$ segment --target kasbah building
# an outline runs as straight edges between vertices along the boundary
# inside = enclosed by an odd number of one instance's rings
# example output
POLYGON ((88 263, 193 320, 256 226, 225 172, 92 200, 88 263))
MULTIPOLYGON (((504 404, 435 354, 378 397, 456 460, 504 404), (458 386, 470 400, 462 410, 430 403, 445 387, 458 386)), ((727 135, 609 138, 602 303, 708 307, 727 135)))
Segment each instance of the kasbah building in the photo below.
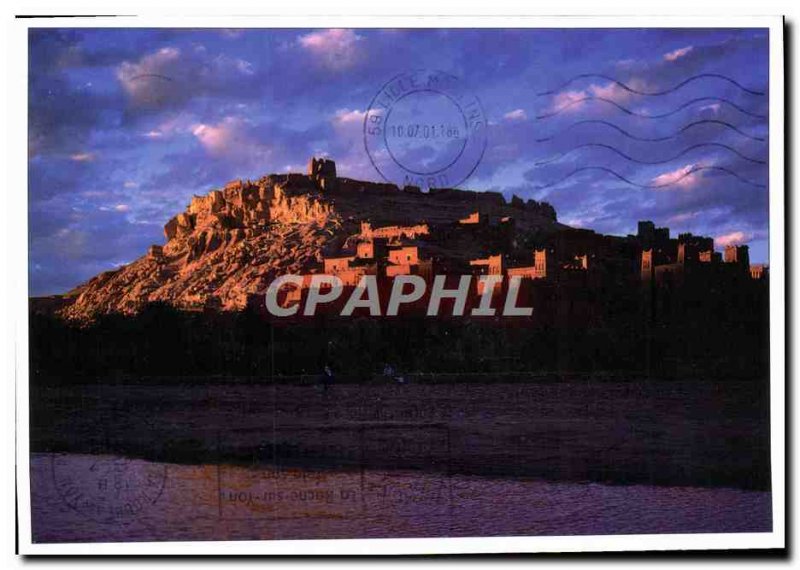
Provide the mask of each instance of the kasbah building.
MULTIPOLYGON (((477 209, 446 228, 432 228, 423 219, 412 225, 391 225, 375 228, 369 220, 361 220, 359 233, 349 238, 345 247, 335 255, 324 257, 319 267, 304 275, 302 288, 288 287, 280 301, 284 305, 303 301, 314 274, 336 275, 346 288, 355 288, 364 275, 374 275, 383 288, 388 289, 394 277, 401 275, 419 275, 430 284, 438 273, 453 276, 455 286, 460 275, 493 275, 501 277, 505 287, 511 277, 518 277, 528 289, 547 286, 560 288, 565 294, 610 283, 636 289, 639 295, 652 295, 659 291, 673 291, 677 288, 712 289, 746 286, 746 282, 767 283, 768 266, 760 264, 750 265, 748 245, 727 245, 721 253, 715 250, 713 238, 685 233, 672 238, 668 227, 658 227, 651 221, 639 221, 636 234, 623 237, 602 235, 587 229, 568 228, 544 237, 521 254, 512 217, 504 216, 496 219, 477 209), (443 252, 442 243, 456 239, 460 243, 471 240, 485 250, 488 244, 496 249, 488 254, 459 259, 443 252)), ((344 179, 337 178, 333 160, 311 158, 307 173, 322 191, 333 191, 344 179)), ((480 296, 483 282, 476 278, 472 281, 473 295, 480 296)), ((496 292, 500 297, 505 292, 499 288, 496 292)))

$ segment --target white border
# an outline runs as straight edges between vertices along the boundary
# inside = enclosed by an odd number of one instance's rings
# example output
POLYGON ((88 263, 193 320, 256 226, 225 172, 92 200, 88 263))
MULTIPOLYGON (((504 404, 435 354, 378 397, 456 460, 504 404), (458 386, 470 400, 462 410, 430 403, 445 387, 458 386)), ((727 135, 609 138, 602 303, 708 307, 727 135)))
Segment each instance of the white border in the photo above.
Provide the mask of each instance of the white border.
POLYGON ((9 186, 12 203, 14 291, 16 350, 16 396, 19 550, 21 554, 408 554, 635 551, 784 548, 785 544, 785 292, 783 20, 779 17, 642 17, 410 16, 386 17, 362 16, 132 17, 116 18, 86 18, 15 20, 9 27, 10 66, 9 89, 9 186), (27 195, 27 172, 27 36, 29 27, 198 27, 245 28, 380 27, 571 28, 588 27, 597 28, 768 27, 770 35, 770 224, 769 228, 771 413, 773 533, 627 535, 532 537, 311 540, 51 544, 32 544, 31 540, 29 458, 28 370, 27 195))

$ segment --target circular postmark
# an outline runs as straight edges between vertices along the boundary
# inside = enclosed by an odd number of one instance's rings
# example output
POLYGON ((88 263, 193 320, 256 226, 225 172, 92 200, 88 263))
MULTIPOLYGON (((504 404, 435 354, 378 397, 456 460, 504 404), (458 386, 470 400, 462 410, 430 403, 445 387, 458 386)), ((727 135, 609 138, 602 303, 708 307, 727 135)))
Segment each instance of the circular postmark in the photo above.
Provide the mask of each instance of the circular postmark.
POLYGON ((476 169, 485 151, 487 142, 487 123, 481 104, 477 97, 466 89, 459 78, 449 73, 438 71, 418 70, 397 75, 384 85, 373 99, 365 114, 363 127, 365 148, 370 161, 384 179, 399 186, 417 186, 421 188, 453 188, 464 182, 476 169))
POLYGON ((149 421, 137 415, 123 414, 126 418, 118 418, 89 435, 91 453, 55 453, 51 458, 52 477, 58 494, 69 508, 93 520, 103 523, 115 523, 138 520, 145 510, 157 502, 163 493, 167 477, 167 465, 123 456, 125 432, 154 435, 149 421))

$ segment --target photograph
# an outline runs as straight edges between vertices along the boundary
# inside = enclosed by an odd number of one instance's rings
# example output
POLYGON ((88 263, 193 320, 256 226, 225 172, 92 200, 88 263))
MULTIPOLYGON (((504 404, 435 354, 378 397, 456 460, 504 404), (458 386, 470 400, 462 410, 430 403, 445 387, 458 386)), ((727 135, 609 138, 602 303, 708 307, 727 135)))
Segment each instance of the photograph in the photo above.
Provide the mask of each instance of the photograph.
POLYGON ((27 269, 27 286, 17 303, 27 325, 17 340, 17 484, 20 542, 25 553, 166 553, 213 553, 212 545, 231 553, 453 553, 781 548, 784 540, 784 436, 783 23, 780 17, 727 19, 521 18, 463 20, 383 18, 345 25, 262 19, 55 18, 18 20, 22 130, 12 140, 28 156, 18 191, 27 232, 14 247, 27 269))

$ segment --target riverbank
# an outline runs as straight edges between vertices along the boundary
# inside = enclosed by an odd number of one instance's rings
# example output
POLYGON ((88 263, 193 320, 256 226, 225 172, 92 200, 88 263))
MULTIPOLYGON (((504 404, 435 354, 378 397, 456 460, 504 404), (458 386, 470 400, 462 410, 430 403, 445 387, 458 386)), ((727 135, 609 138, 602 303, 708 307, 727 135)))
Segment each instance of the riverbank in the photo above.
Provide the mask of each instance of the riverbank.
POLYGON ((35 387, 32 392, 31 451, 122 455, 178 464, 280 465, 348 472, 379 469, 575 482, 770 489, 768 393, 754 382, 641 381, 597 382, 587 380, 564 382, 436 384, 334 384, 327 391, 316 385, 214 385, 140 386, 99 384, 63 387, 35 387))

